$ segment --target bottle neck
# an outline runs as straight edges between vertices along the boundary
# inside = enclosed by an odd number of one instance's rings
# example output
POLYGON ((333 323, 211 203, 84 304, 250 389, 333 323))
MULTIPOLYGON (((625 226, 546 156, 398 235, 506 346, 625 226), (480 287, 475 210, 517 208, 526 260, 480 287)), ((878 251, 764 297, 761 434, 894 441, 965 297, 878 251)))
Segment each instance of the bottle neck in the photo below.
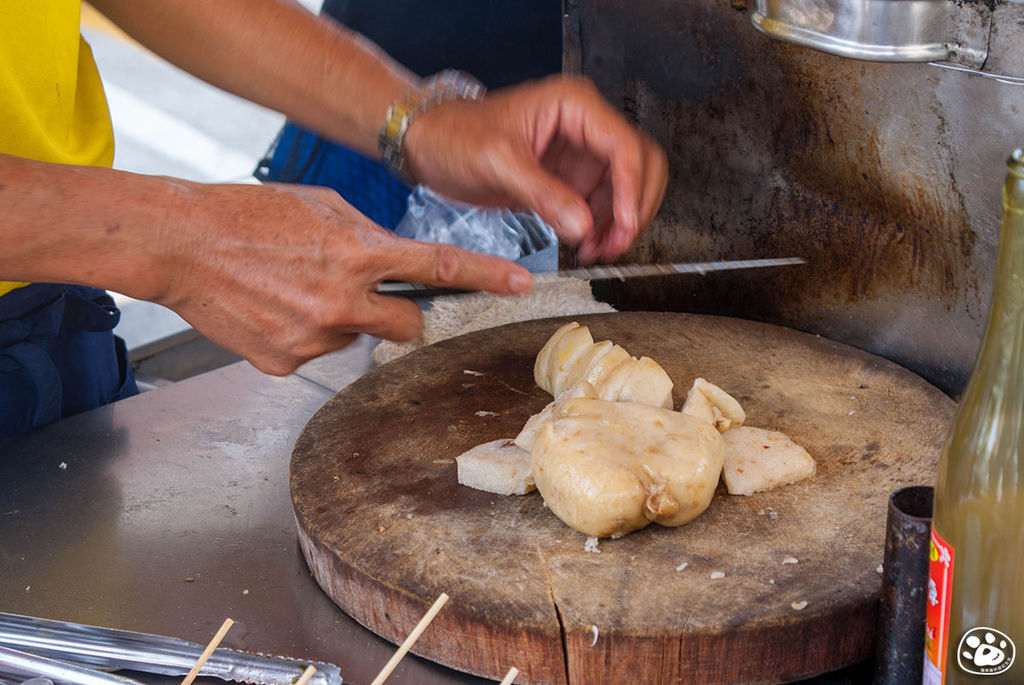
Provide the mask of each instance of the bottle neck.
POLYGON ((986 372, 1009 372, 1013 366, 1019 371, 1024 371, 1024 360, 1018 358, 1024 351, 1024 151, 1016 150, 1008 161, 1008 173, 1003 188, 1003 216, 993 288, 985 334, 972 379, 971 386, 976 385, 976 376, 986 372))
POLYGON ((1024 349, 1024 153, 1017 150, 1008 162, 1009 171, 1003 189, 1003 215, 995 277, 985 333, 970 381, 960 401, 960 405, 944 451, 937 488, 940 493, 951 483, 959 483, 964 492, 976 493, 1024 487, 1024 349))

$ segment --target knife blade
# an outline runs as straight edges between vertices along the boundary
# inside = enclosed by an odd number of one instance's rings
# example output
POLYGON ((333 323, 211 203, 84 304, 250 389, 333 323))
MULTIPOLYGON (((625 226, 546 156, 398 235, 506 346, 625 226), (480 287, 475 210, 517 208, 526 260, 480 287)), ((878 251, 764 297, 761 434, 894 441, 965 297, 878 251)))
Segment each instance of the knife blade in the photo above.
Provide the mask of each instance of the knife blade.
MULTIPOLYGON (((550 283, 563 278, 572 278, 590 280, 606 280, 682 274, 697 274, 702 275, 719 271, 762 268, 803 264, 807 261, 798 257, 710 261, 701 262, 654 264, 602 265, 567 269, 551 272, 534 274, 534 284, 550 283)), ((376 292, 383 295, 417 298, 449 294, 466 294, 473 291, 468 291, 403 282, 384 282, 379 285, 376 292)))

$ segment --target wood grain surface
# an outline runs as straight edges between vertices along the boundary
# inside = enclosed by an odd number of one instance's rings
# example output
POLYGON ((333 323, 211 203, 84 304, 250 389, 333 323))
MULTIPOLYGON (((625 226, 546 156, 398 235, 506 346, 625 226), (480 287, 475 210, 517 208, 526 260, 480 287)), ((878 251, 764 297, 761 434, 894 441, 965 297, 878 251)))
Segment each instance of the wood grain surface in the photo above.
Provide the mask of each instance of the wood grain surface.
POLYGON ((452 598, 412 651, 460 670, 498 679, 513 665, 521 670, 520 683, 782 683, 833 670, 866 658, 872 650, 888 495, 898 487, 932 483, 943 438, 956 406, 953 401, 919 377, 887 361, 849 347, 792 330, 737 319, 683 314, 637 312, 550 319, 513 324, 443 341, 383 366, 344 389, 312 418, 295 445, 291 465, 291 491, 302 549, 317 581, 344 611, 381 636, 399 643, 442 591, 452 598), (660 362, 674 380, 677 410, 696 375, 722 386, 745 406, 748 425, 783 431, 807 448, 819 465, 811 480, 749 497, 727 495, 722 485, 708 510, 688 525, 671 529, 653 525, 618 540, 601 540, 598 552, 585 551, 585 537, 564 525, 544 507, 540 494, 503 497, 459 486, 454 457, 478 443, 515 435, 528 417, 551 400, 532 380, 535 353, 558 326, 571 319, 589 326, 596 340, 608 339, 660 362))

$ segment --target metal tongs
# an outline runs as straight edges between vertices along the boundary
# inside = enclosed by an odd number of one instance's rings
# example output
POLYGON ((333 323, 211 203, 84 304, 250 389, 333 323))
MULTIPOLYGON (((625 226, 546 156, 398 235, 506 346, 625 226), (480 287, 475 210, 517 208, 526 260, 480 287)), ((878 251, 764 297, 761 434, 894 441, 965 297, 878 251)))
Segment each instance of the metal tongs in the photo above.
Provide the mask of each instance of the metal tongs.
MULTIPOLYGON (((122 669, 165 675, 187 675, 205 649, 202 645, 176 638, 4 613, 0 612, 0 679, 43 677, 58 683, 72 683, 78 685, 139 685, 135 680, 108 672, 122 669)), ((199 670, 199 675, 258 685, 293 685, 310 663, 318 669, 309 682, 313 685, 343 685, 339 667, 328 663, 302 661, 286 657, 260 655, 218 647, 199 670)))

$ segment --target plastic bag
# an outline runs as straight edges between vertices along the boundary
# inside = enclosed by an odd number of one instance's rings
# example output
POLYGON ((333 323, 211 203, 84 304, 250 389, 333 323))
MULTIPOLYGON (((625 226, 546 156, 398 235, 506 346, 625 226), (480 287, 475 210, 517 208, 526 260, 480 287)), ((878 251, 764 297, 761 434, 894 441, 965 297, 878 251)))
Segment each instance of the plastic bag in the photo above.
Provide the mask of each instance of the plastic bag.
POLYGON ((516 212, 501 208, 487 208, 461 203, 442 196, 425 186, 421 185, 415 188, 409 197, 407 211, 394 230, 397 236, 424 241, 454 245, 471 251, 498 256, 518 262, 534 273, 557 270, 558 251, 556 233, 534 212, 516 212))

